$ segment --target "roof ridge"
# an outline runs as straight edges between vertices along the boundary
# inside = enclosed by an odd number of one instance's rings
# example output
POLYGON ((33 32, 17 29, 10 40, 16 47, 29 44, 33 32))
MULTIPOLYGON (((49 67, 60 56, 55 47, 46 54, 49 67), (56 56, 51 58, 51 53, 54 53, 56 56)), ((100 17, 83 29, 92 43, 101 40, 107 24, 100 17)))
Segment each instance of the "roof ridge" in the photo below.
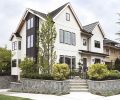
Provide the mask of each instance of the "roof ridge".
POLYGON ((97 23, 99 23, 99 21, 98 21, 91 23, 83 26, 83 27, 91 25, 97 23))

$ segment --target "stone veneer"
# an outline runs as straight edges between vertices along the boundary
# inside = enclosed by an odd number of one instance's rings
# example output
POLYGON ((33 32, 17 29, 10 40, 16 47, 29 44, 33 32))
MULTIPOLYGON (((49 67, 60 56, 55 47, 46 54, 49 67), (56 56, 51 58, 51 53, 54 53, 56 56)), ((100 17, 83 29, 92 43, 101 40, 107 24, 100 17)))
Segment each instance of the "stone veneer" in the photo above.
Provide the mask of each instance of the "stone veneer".
POLYGON ((16 78, 11 76, 0 76, 0 89, 5 89, 10 88, 10 83, 17 80, 16 79, 16 78))
POLYGON ((99 81, 95 81, 90 80, 86 81, 88 82, 89 91, 94 94, 96 94, 106 96, 118 94, 120 93, 120 80, 111 80, 99 81))
POLYGON ((66 94, 70 93, 70 87, 69 82, 68 80, 62 81, 48 80, 33 79, 23 79, 22 78, 21 83, 11 82, 11 91, 17 92, 21 92, 34 93, 49 94, 54 94, 59 95, 66 94))

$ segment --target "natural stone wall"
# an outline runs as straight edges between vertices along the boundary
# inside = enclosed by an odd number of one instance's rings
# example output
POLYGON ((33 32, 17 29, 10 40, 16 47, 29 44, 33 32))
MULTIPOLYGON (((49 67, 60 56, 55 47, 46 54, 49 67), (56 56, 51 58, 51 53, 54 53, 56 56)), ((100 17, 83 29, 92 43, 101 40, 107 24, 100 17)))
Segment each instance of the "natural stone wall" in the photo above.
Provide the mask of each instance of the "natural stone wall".
POLYGON ((95 81, 90 80, 86 81, 88 82, 89 91, 94 94, 96 94, 106 96, 118 94, 120 93, 120 80, 113 80, 99 81, 95 81))
POLYGON ((5 89, 10 88, 10 84, 12 81, 16 81, 16 79, 14 77, 10 76, 0 76, 0 89, 5 89))
POLYGON ((70 88, 69 81, 66 80, 64 81, 47 80, 33 79, 23 79, 22 78, 21 83, 19 83, 11 82, 11 91, 18 92, 22 92, 35 93, 50 94, 54 94, 59 95, 66 94, 70 93, 70 88))

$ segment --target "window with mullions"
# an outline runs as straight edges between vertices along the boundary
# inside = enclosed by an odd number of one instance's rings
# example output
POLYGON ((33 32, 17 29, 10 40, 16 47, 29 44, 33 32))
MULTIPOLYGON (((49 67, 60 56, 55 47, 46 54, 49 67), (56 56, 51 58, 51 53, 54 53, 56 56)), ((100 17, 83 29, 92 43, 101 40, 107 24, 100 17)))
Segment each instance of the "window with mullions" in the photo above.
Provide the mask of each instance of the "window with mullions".
POLYGON ((31 35, 27 37, 27 48, 29 48, 33 47, 33 35, 31 35))
POLYGON ((76 63, 76 57, 75 56, 71 56, 61 55, 60 54, 59 63, 64 63, 68 64, 70 68, 75 69, 76 63))
POLYGON ((83 45, 86 46, 87 44, 87 39, 83 39, 83 45))
POLYGON ((75 33, 67 31, 60 29, 59 33, 60 31, 59 35, 60 33, 60 43, 66 43, 64 44, 74 45, 75 47, 76 43, 76 38, 75 33))
POLYGON ((95 41, 95 46, 96 48, 100 48, 100 41, 96 41, 95 39, 94 43, 95 41))
POLYGON ((30 18, 27 22, 27 29, 31 29, 34 25, 33 24, 33 18, 30 18))
POLYGON ((13 60, 12 61, 12 67, 16 67, 17 63, 16 65, 16 59, 15 59, 13 60))

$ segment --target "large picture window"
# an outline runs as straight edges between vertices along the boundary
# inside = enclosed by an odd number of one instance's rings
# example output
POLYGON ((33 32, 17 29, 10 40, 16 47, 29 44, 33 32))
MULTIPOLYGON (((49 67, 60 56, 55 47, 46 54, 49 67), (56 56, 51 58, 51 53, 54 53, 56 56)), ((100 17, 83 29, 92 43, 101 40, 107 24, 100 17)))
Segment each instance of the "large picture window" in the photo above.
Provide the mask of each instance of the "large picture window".
POLYGON ((75 69, 76 63, 76 57, 74 56, 72 56, 60 55, 59 63, 64 63, 68 64, 70 68, 75 69))
POLYGON ((66 43, 64 44, 74 45, 75 47, 76 43, 76 38, 75 33, 67 31, 60 29, 59 33, 60 31, 60 43, 66 43))

